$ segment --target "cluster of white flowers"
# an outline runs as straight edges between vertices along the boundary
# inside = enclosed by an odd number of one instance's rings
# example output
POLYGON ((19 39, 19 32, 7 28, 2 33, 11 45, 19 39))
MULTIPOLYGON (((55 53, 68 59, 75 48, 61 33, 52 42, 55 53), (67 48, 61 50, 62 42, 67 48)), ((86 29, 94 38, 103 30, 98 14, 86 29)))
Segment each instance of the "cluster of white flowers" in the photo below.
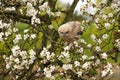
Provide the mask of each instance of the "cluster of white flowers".
POLYGON ((57 68, 53 65, 49 66, 51 67, 45 67, 43 71, 44 71, 44 74, 47 78, 54 79, 54 76, 52 76, 52 72, 56 70, 54 69, 57 68))
POLYGON ((100 59, 97 59, 94 65, 97 66, 100 64, 100 59))
POLYGON ((32 3, 27 2, 26 8, 27 6, 26 15, 29 16, 35 16, 36 15, 38 11, 36 10, 35 9, 32 4, 32 3))
POLYGON ((69 51, 70 50, 70 46, 68 46, 64 47, 65 52, 66 51, 69 51))
POLYGON ((111 8, 114 10, 119 11, 120 10, 120 6, 118 5, 120 5, 120 1, 118 0, 113 0, 112 5, 111 3, 111 8))
POLYGON ((106 66, 104 66, 104 68, 101 72, 101 77, 104 77, 109 74, 109 75, 113 74, 112 69, 112 65, 109 63, 108 62, 106 66))
POLYGON ((54 16, 54 14, 55 13, 51 12, 49 5, 48 7, 48 2, 45 2, 43 5, 39 6, 40 13, 39 11, 40 14, 43 10, 44 11, 50 16, 54 16))
POLYGON ((13 39, 14 44, 18 43, 20 39, 21 40, 22 39, 21 34, 16 34, 16 36, 14 40, 13 39))
POLYGON ((102 39, 107 39, 108 38, 108 34, 103 34, 102 39))
POLYGON ((87 69, 91 68, 90 64, 91 66, 91 62, 85 62, 82 66, 82 68, 87 70, 87 69))
POLYGON ((105 52, 101 54, 101 58, 106 59, 107 59, 107 54, 105 52))
POLYGON ((95 49, 97 52, 101 51, 101 47, 100 46, 96 46, 95 49))
POLYGON ((30 39, 35 39, 36 38, 36 34, 31 34, 30 37, 30 39))
POLYGON ((36 34, 28 34, 29 30, 30 29, 25 29, 24 32, 23 38, 24 40, 29 39, 31 40, 36 38, 36 34))
POLYGON ((0 41, 4 41, 3 38, 4 33, 2 32, 0 32, 0 41))
POLYGON ((8 7, 4 10, 9 11, 15 11, 16 10, 15 7, 8 7))
POLYGON ((70 56, 69 51, 64 51, 62 52, 61 52, 60 56, 57 58, 60 60, 64 59, 68 62, 72 61, 71 60, 70 56))
POLYGON ((92 6, 95 5, 95 2, 91 0, 87 0, 81 1, 82 0, 78 1, 83 4, 80 5, 80 11, 83 12, 81 13, 86 12, 90 14, 94 15, 96 11, 96 8, 92 6))
POLYGON ((54 30, 54 26, 51 24, 52 25, 48 25, 48 28, 52 30, 53 28, 54 30))
POLYGON ((99 37, 97 40, 97 38, 94 33, 93 35, 92 33, 91 37, 93 41, 100 45, 101 45, 102 41, 99 37))
POLYGON ((40 20, 41 19, 35 16, 38 14, 38 10, 37 10, 34 8, 32 3, 28 2, 27 3, 26 8, 27 6, 26 15, 28 16, 32 16, 31 20, 31 24, 36 26, 36 25, 41 23, 40 20))
POLYGON ((110 28, 110 23, 104 23, 105 28, 108 29, 110 28))
POLYGON ((82 55, 81 59, 84 61, 84 60, 88 59, 88 56, 86 55, 82 55))
MULTIPOLYGON (((53 60, 53 59, 55 55, 55 54, 50 52, 45 48, 44 47, 40 54, 41 57, 45 59, 45 61, 48 60, 53 60)), ((44 61, 44 63, 45 63, 45 62, 44 61)))
POLYGON ((73 66, 72 64, 63 64, 62 68, 66 71, 67 70, 72 70, 73 66))
POLYGON ((80 47, 78 52, 81 53, 85 52, 84 51, 84 48, 82 47, 80 47))
POLYGON ((74 63, 75 67, 79 67, 80 66, 80 62, 78 61, 74 61, 74 63))
POLYGON ((82 71, 78 71, 78 73, 77 71, 78 77, 82 76, 82 71))
POLYGON ((14 70, 19 69, 17 70, 25 69, 29 69, 29 65, 33 63, 36 58, 36 52, 32 49, 28 51, 30 52, 20 50, 20 47, 18 45, 14 45, 16 46, 13 46, 11 50, 12 52, 10 56, 8 56, 4 55, 3 58, 5 59, 6 65, 6 69, 10 69, 14 70))
POLYGON ((84 39, 80 39, 80 42, 84 44, 86 44, 86 41, 84 39))
POLYGON ((90 44, 88 44, 87 47, 90 48, 93 46, 90 44))
POLYGON ((39 18, 36 18, 36 16, 33 16, 31 20, 31 24, 36 26, 36 24, 40 24, 41 23, 39 18))
POLYGON ((100 19, 98 18, 96 18, 95 21, 95 23, 99 23, 100 19))
POLYGON ((91 37, 93 41, 96 41, 96 37, 93 33, 91 36, 91 37))
POLYGON ((114 44, 118 49, 120 52, 120 39, 116 39, 118 40, 115 40, 115 44, 114 44))
POLYGON ((4 40, 8 39, 8 36, 11 35, 14 30, 15 29, 17 28, 13 28, 13 31, 12 28, 11 23, 3 23, 2 19, 1 21, 0 19, 0 29, 2 29, 2 31, 0 33, 0 41, 4 42, 4 40), (3 37, 4 35, 4 39, 3 37))

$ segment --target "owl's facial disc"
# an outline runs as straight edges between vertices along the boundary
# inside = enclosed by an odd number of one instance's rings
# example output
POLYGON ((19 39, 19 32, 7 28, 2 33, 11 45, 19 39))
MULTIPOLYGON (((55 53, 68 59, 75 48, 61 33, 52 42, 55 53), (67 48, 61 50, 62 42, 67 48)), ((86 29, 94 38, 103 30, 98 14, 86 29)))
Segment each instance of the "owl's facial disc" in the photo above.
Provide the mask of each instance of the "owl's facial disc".
POLYGON ((67 32, 60 32, 60 35, 63 37, 67 36, 69 32, 70 31, 65 31, 67 32))

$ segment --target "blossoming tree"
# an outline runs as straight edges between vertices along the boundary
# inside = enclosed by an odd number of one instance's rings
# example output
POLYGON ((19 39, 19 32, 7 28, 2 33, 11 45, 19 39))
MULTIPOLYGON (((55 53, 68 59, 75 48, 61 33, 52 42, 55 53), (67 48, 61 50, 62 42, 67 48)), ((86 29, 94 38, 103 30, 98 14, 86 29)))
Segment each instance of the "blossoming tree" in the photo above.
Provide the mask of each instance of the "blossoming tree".
POLYGON ((92 79, 102 79, 108 76, 113 74, 111 61, 118 62, 118 58, 120 50, 120 9, 120 0, 95 0, 97 1, 89 0, 74 0, 71 6, 70 5, 68 10, 64 10, 58 6, 60 1, 54 0, 0 0, 0 63, 0 79, 28 80, 33 79, 37 80, 52 79, 58 79, 62 80, 71 79, 75 80, 92 79), (81 26, 85 29, 81 38, 81 39, 73 44, 73 49, 69 50, 68 46, 64 44, 66 43, 59 37, 57 30, 60 25, 64 23, 72 20, 76 20, 80 22, 81 26), (85 3, 80 7, 81 15, 76 17, 75 13, 73 14, 75 7, 79 1, 85 3), (96 9, 92 14, 89 9, 89 8, 96 9))

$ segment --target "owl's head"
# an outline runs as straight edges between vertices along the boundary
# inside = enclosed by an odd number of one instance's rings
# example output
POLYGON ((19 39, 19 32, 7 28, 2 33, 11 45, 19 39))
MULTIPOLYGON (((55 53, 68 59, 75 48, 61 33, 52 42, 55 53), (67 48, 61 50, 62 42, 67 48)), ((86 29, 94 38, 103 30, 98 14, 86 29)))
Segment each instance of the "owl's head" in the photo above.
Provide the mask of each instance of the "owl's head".
POLYGON ((72 31, 72 26, 71 28, 70 24, 64 24, 60 26, 58 30, 59 35, 62 37, 68 36, 71 31, 72 31))

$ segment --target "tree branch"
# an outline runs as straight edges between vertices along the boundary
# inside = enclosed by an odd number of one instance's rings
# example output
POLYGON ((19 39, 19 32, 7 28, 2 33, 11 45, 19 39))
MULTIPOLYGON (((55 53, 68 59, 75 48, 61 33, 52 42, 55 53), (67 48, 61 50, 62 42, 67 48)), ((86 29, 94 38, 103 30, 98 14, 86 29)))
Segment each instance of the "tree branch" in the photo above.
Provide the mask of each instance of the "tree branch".
POLYGON ((69 20, 72 16, 75 8, 79 0, 74 0, 74 1, 70 8, 66 13, 67 13, 65 18, 63 22, 64 23, 68 21, 69 21, 69 20))

